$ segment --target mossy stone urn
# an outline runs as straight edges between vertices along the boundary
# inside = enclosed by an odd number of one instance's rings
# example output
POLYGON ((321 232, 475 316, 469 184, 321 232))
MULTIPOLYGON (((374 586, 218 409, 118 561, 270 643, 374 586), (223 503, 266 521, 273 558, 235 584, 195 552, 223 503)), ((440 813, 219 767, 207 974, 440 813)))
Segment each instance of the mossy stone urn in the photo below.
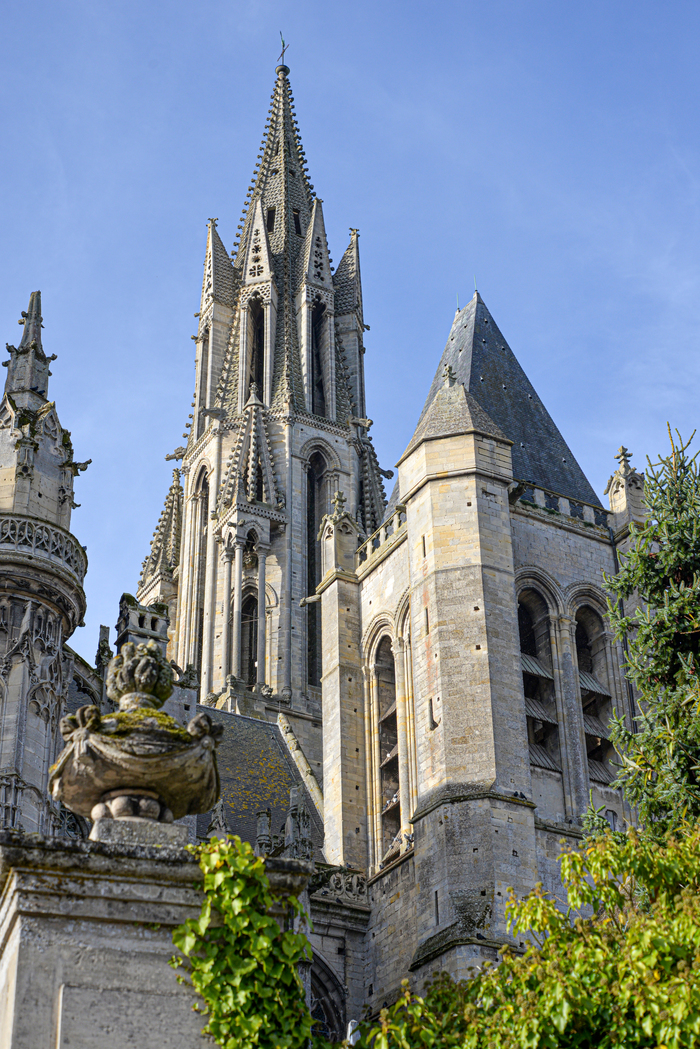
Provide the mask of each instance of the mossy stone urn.
POLYGON ((145 644, 126 643, 107 669, 107 695, 119 706, 115 713, 102 714, 96 705, 86 706, 61 720, 60 729, 66 745, 50 773, 49 785, 52 797, 80 816, 97 819, 136 817, 168 823, 183 816, 210 811, 220 794, 215 749, 222 730, 206 713, 198 713, 185 727, 160 709, 173 691, 173 671, 157 643, 150 641, 145 644))

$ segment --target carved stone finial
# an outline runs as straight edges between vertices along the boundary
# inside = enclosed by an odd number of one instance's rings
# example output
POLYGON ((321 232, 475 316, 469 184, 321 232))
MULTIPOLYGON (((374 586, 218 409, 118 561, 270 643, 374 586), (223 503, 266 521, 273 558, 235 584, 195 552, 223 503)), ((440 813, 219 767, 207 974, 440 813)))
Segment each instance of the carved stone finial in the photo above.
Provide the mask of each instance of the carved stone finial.
POLYGON ((345 507, 346 499, 341 491, 336 491, 333 500, 333 504, 334 510, 332 516, 334 520, 339 519, 345 511, 345 507))
POLYGON ((137 818, 169 823, 182 816, 211 810, 219 795, 219 781, 214 750, 223 729, 202 711, 185 727, 159 709, 172 693, 173 670, 156 641, 143 644, 126 643, 108 666, 106 685, 109 697, 120 705, 117 712, 103 717, 96 706, 86 706, 61 720, 60 729, 67 744, 50 772, 49 784, 52 796, 78 815, 95 819, 137 818))
POLYGON ((627 473, 630 469, 630 460, 632 457, 632 453, 622 444, 614 457, 614 458, 619 461, 621 470, 627 473))
POLYGON ((444 369, 443 374, 446 386, 454 386, 457 380, 456 375, 451 365, 447 364, 444 369))

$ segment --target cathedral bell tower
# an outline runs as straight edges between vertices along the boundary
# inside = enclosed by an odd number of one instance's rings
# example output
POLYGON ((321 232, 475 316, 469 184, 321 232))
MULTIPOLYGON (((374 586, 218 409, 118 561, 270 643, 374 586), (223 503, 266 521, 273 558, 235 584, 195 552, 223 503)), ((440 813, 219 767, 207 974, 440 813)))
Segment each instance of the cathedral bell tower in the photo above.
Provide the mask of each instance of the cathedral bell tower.
POLYGON ((82 584, 87 566, 86 551, 70 533, 74 478, 90 464, 75 461, 69 432, 61 427, 54 403, 47 400, 49 367, 55 356, 46 357, 42 345, 41 294, 37 291, 31 295, 28 311, 22 314, 23 335, 18 347, 6 345, 10 356, 4 394, 0 403, 0 826, 50 833, 56 829, 58 814, 47 795, 48 770, 62 746, 57 723, 64 712, 65 688, 69 675, 63 644, 82 621, 86 605, 82 584))
MULTIPOLYGON (((350 243, 335 271, 329 253, 321 201, 310 182, 286 65, 280 65, 232 256, 225 249, 214 218, 209 220, 196 345, 195 389, 184 444, 171 457, 182 461, 181 527, 178 537, 177 566, 157 584, 153 556, 145 560, 138 600, 173 602, 173 587, 178 593, 169 655, 183 668, 192 663, 201 678, 202 696, 245 688, 299 713, 319 715, 321 694, 321 607, 313 598, 322 572, 319 529, 337 491, 344 492, 348 511, 363 537, 375 531, 383 517, 386 497, 365 411, 363 360, 364 325, 357 230, 351 229, 350 243)), ((163 545, 160 525, 153 542, 163 545)))

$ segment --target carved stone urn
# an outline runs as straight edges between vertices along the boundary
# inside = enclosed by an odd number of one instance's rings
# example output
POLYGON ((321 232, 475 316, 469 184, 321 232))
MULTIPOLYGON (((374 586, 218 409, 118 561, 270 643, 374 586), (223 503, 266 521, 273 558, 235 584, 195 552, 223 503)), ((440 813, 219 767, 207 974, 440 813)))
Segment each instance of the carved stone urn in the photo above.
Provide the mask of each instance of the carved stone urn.
POLYGON ((199 712, 185 727, 159 709, 172 693, 172 669, 155 641, 142 644, 126 643, 108 666, 107 695, 120 706, 117 712, 103 716, 96 706, 85 706, 61 720, 60 729, 66 745, 50 772, 49 785, 52 797, 77 814, 94 820, 136 818, 169 823, 183 816, 210 811, 220 794, 215 749, 223 727, 212 723, 210 716, 199 712))

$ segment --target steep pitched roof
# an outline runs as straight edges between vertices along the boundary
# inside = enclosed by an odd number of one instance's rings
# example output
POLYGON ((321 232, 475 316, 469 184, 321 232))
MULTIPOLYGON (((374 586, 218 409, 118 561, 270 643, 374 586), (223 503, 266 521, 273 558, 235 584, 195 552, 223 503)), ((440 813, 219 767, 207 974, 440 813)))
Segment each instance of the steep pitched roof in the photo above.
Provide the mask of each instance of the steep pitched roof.
POLYGON ((426 441, 476 432, 502 440, 507 440, 504 434, 462 384, 454 381, 450 370, 444 378, 443 383, 422 415, 410 443, 399 462, 403 461, 417 446, 426 441))
POLYGON ((515 478, 572 498, 599 505, 600 501, 482 300, 477 291, 469 304, 456 314, 450 334, 427 398, 418 426, 418 430, 442 386, 445 366, 451 366, 458 381, 513 444, 512 455, 515 478))
MULTIPOLYGON (((269 808, 272 815, 272 831, 277 834, 285 822, 292 786, 302 790, 310 817, 312 839, 314 843, 316 858, 322 859, 323 837, 323 826, 314 804, 288 751, 279 727, 275 724, 211 708, 200 708, 215 722, 225 727, 217 752, 217 760, 227 823, 231 832, 254 844, 256 840, 257 812, 269 808)), ((204 837, 209 819, 208 815, 198 817, 198 832, 204 837)))
POLYGON ((333 278, 333 282, 335 290, 335 312, 337 316, 357 310, 362 317, 362 302, 359 251, 359 231, 351 228, 351 240, 339 263, 333 278))
POLYGON ((211 299, 229 307, 233 305, 235 280, 233 267, 230 259, 216 228, 217 219, 210 219, 208 225, 207 245, 206 250, 200 312, 204 312, 211 299))

